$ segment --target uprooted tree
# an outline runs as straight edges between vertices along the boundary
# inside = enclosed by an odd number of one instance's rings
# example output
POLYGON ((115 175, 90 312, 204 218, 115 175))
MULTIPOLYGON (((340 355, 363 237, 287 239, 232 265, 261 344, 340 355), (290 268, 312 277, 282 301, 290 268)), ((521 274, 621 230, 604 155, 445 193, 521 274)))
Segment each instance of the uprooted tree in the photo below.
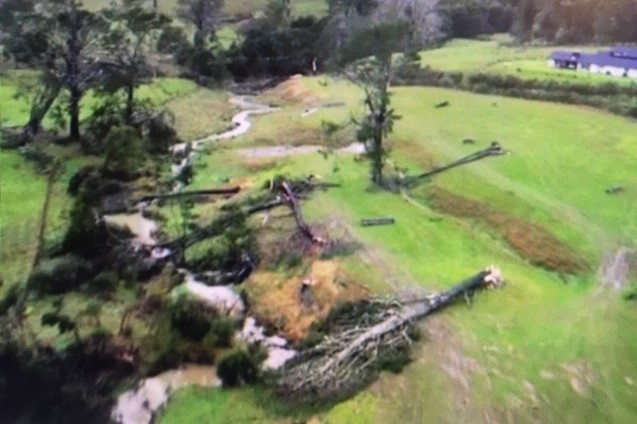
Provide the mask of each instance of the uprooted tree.
POLYGON ((285 366, 276 388, 278 393, 288 399, 303 401, 325 401, 334 400, 350 394, 373 378, 378 371, 394 364, 406 364, 409 359, 409 348, 412 343, 413 325, 420 319, 451 304, 458 298, 467 297, 480 289, 499 287, 504 284, 499 270, 494 267, 490 267, 443 293, 431 295, 421 299, 404 302, 393 300, 373 300, 346 305, 332 318, 328 334, 316 345, 303 351, 285 366))

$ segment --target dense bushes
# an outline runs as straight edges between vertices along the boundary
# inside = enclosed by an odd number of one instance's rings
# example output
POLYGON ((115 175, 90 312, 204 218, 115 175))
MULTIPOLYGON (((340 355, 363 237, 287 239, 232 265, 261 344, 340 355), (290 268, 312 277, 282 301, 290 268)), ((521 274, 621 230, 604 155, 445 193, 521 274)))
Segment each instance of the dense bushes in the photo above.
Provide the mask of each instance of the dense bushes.
POLYGON ((201 302, 184 298, 178 300, 176 304, 172 307, 171 318, 172 326, 186 339, 194 341, 201 341, 211 328, 211 324, 216 316, 216 312, 201 302))
POLYGON ((92 204, 95 200, 88 191, 82 190, 75 200, 69 216, 69 224, 62 244, 65 252, 72 252, 86 258, 92 258, 103 250, 107 234, 103 223, 98 221, 92 204))
POLYGON ((104 141, 104 151, 105 149, 103 169, 109 173, 125 179, 130 178, 138 169, 144 160, 143 142, 136 129, 124 126, 111 129, 104 141))
POLYGON ((314 59, 321 56, 318 40, 325 25, 325 21, 310 17, 303 17, 294 21, 288 26, 276 26, 265 20, 258 22, 244 34, 244 40, 242 44, 232 46, 228 53, 229 64, 228 68, 235 78, 240 80, 252 77, 275 76, 287 76, 300 73, 305 73, 312 69, 312 63, 314 59))
POLYGON ((220 361, 217 368, 217 374, 222 381, 224 386, 231 387, 246 384, 253 384, 258 382, 260 378, 260 364, 265 358, 264 352, 256 345, 252 345, 248 348, 237 348, 220 361))
POLYGON ((251 228, 247 225, 245 214, 237 208, 232 208, 227 211, 213 223, 214 227, 213 233, 220 234, 195 243, 185 251, 185 260, 188 267, 196 271, 217 270, 235 270, 243 261, 243 253, 253 254, 256 250, 256 241, 251 228))
POLYGON ((171 325, 175 329, 186 339, 192 341, 201 342, 205 337, 207 344, 211 347, 229 347, 231 346, 234 333, 237 328, 237 322, 233 319, 227 316, 222 316, 214 309, 199 301, 187 298, 180 298, 171 308, 171 325))
POLYGON ((94 273, 94 269, 91 263, 77 256, 69 254, 64 256, 48 259, 42 262, 33 272, 30 276, 28 282, 29 287, 42 293, 51 294, 60 294, 66 292, 75 288, 89 279, 94 273))

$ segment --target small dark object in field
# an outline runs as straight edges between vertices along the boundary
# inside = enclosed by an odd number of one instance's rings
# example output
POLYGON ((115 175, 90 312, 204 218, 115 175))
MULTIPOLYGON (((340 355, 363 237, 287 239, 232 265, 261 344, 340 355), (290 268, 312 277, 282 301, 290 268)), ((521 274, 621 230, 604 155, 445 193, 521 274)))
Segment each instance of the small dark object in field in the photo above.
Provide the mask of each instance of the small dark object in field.
POLYGON ((444 101, 435 105, 435 108, 439 108, 448 107, 450 105, 449 101, 444 101))
POLYGON ((463 144, 467 145, 474 144, 475 144, 475 142, 474 138, 470 137, 466 137, 468 138, 463 139, 463 144))
POLYGON ((345 102, 339 101, 335 102, 329 102, 322 105, 323 108, 332 108, 343 107, 346 105, 345 102))
POLYGON ((625 191, 625 188, 621 186, 613 186, 608 188, 604 191, 608 194, 618 194, 625 191))
POLYGON ((374 226, 387 225, 391 225, 395 223, 395 219, 391 217, 386 217, 384 218, 377 218, 361 219, 361 225, 364 226, 374 226))

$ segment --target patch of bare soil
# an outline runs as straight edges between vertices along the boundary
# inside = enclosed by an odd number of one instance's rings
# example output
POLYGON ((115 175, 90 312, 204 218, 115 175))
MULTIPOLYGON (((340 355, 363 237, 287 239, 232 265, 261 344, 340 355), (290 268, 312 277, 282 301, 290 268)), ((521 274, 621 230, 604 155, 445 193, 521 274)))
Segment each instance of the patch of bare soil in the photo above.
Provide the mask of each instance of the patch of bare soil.
POLYGON ((566 373, 565 377, 569 383, 573 391, 581 397, 586 398, 591 398, 591 388, 595 380, 595 374, 591 363, 587 362, 573 362, 562 364, 562 370, 566 373))
POLYGON ((334 304, 340 301, 348 301, 366 298, 370 294, 365 287, 350 278, 344 271, 340 263, 336 260, 316 260, 301 274, 289 276, 279 272, 261 271, 254 273, 246 284, 252 310, 259 321, 279 329, 286 338, 292 341, 299 341, 308 335, 312 324, 325 318, 334 304))
POLYGON ((605 287, 610 287, 616 290, 622 290, 629 281, 631 274, 635 273, 637 258, 637 252, 625 246, 621 246, 617 251, 611 253, 607 253, 604 258, 600 267, 599 274, 599 283, 605 287))
POLYGON ((538 224, 531 223, 495 210, 485 203, 459 196, 437 187, 431 187, 429 191, 429 204, 435 210, 458 217, 474 219, 486 225, 498 233, 515 251, 534 265, 540 266, 549 270, 563 273, 576 274, 584 271, 589 268, 588 264, 567 245, 538 224))

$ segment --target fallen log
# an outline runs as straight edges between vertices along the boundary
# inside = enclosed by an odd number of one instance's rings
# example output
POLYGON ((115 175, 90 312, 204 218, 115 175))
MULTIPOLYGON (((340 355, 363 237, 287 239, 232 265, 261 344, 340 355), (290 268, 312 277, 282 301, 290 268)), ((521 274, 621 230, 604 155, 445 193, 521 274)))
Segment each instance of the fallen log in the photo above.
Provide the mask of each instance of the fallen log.
POLYGON ((361 219, 361 225, 364 226, 374 226, 391 225, 395 223, 395 219, 392 217, 386 217, 382 218, 375 218, 361 219))
POLYGON ((252 206, 249 207, 245 210, 246 214, 250 215, 261 211, 268 210, 281 205, 285 204, 285 200, 277 196, 277 198, 267 201, 263 203, 252 206))
POLYGON ((304 235, 314 243, 319 244, 323 244, 327 241, 321 237, 315 234, 308 224, 304 220, 298 203, 297 196, 291 188, 290 185, 286 180, 281 183, 281 188, 286 202, 290 207, 292 211, 298 228, 304 235))
POLYGON ((355 315, 346 317, 337 329, 326 337, 316 346, 300 352, 297 357, 286 365, 276 387, 276 392, 285 397, 302 401, 331 400, 347 395, 371 379, 384 361, 393 360, 402 356, 403 362, 407 360, 409 347, 412 343, 409 332, 414 322, 453 303, 458 298, 471 295, 477 290, 492 287, 500 287, 503 283, 499 270, 493 267, 489 267, 444 293, 431 295, 419 300, 406 303, 374 300, 363 308, 351 307, 355 315))
MULTIPOLYGON (((326 242, 320 237, 316 236, 308 225, 304 222, 298 203, 298 199, 303 198, 304 194, 308 193, 317 188, 339 187, 340 185, 336 183, 320 182, 314 182, 312 175, 305 180, 295 181, 280 180, 271 182, 269 189, 280 193, 271 198, 253 206, 237 205, 237 213, 242 213, 248 215, 267 210, 286 204, 290 205, 300 230, 314 242, 319 243, 326 242), (287 188, 283 187, 284 183, 287 188)), ((187 235, 157 245, 157 247, 183 250, 201 240, 221 234, 225 230, 224 220, 230 218, 231 213, 227 216, 215 220, 206 226, 198 228, 187 235)))
POLYGON ((231 195, 236 194, 240 192, 240 186, 235 186, 235 187, 212 189, 207 189, 191 191, 182 191, 173 193, 161 194, 152 194, 144 196, 139 198, 137 202, 146 202, 154 200, 171 199, 176 198, 193 196, 216 195, 231 195))
POLYGON ((417 182, 419 180, 425 179, 456 167, 464 165, 489 157, 502 155, 506 153, 506 152, 498 142, 494 142, 487 148, 476 152, 441 167, 435 167, 429 171, 424 172, 415 176, 405 178, 407 185, 417 182))

